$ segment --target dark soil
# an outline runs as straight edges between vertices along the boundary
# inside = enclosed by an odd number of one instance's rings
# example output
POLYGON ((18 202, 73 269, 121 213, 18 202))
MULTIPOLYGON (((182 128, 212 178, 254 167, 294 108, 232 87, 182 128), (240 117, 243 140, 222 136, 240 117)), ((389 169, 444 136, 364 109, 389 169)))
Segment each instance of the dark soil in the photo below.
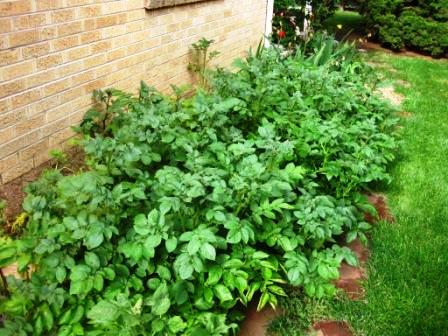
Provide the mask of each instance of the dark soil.
MULTIPOLYGON (((6 202, 6 207, 4 211, 4 215, 7 223, 14 221, 17 216, 23 211, 22 206, 23 201, 26 195, 24 191, 25 187, 30 183, 38 179, 43 171, 56 167, 57 162, 53 159, 44 163, 21 176, 1 186, 0 187, 0 199, 6 202)), ((78 148, 71 148, 65 152, 69 159, 68 163, 62 167, 61 171, 65 174, 70 174, 85 168, 84 155, 83 151, 78 148)), ((6 231, 8 231, 8 225, 6 225, 6 231)), ((59 168, 61 168, 61 164, 59 164, 59 168)))

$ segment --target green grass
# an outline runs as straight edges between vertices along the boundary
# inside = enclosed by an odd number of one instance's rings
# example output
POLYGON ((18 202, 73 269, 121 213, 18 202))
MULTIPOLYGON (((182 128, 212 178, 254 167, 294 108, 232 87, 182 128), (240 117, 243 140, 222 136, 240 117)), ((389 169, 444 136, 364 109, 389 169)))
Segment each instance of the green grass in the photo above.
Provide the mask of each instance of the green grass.
POLYGON ((448 103, 448 64, 447 60, 433 61, 421 58, 413 58, 380 53, 375 53, 370 59, 383 65, 382 69, 393 68, 387 77, 408 82, 410 87, 397 85, 396 90, 406 96, 402 109, 412 114, 409 118, 403 119, 402 146, 398 160, 392 169, 393 183, 384 190, 388 196, 391 209, 396 218, 396 224, 379 224, 373 231, 370 248, 372 252, 368 267, 369 277, 365 284, 366 294, 365 301, 352 302, 341 299, 331 302, 302 302, 300 294, 284 302, 287 314, 273 324, 273 329, 287 336, 303 335, 300 331, 310 324, 311 316, 318 319, 327 317, 349 321, 358 335, 373 336, 436 336, 448 335, 448 103), (311 312, 304 315, 298 311, 311 312))

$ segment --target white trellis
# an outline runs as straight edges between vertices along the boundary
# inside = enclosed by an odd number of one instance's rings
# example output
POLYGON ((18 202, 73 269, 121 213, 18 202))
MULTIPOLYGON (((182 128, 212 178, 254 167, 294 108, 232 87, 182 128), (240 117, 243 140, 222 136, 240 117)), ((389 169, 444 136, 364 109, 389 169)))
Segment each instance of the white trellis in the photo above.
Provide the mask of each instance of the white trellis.
POLYGON ((269 45, 269 38, 268 38, 272 33, 272 24, 274 9, 274 0, 267 0, 266 14, 265 33, 265 46, 268 47, 269 45))

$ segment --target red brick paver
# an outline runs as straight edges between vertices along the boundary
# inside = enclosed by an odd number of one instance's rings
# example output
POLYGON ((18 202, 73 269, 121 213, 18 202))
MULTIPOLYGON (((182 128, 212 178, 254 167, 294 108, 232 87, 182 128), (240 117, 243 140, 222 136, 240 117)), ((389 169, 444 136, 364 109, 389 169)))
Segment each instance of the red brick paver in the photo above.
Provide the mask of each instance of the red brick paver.
POLYGON ((323 321, 316 323, 314 326, 314 330, 316 330, 318 336, 353 336, 349 326, 346 322, 336 321, 323 321))
POLYGON ((261 312, 257 312, 255 303, 249 307, 247 312, 246 317, 242 325, 238 336, 267 336, 267 328, 270 322, 276 317, 280 315, 279 309, 275 310, 270 307, 266 307, 261 312))

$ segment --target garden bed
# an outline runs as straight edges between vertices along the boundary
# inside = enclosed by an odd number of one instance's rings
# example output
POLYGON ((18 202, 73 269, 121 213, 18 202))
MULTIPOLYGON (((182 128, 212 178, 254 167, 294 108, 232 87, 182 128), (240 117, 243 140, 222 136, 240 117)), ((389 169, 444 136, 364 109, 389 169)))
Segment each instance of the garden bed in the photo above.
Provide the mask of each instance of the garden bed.
POLYGON ((78 129, 82 136, 81 145, 86 154, 87 171, 65 176, 60 169, 49 171, 29 186, 23 206, 29 220, 20 237, 14 240, 6 239, 0 250, 0 267, 16 262, 20 272, 33 267, 31 281, 10 279, 8 297, 0 305, 0 312, 7 316, 2 332, 6 335, 52 334, 126 335, 164 335, 226 335, 237 330, 243 315, 235 308, 247 304, 257 297, 257 310, 277 306, 288 285, 294 286, 305 295, 314 298, 333 297, 337 292, 335 284, 342 261, 354 266, 358 264, 357 255, 337 241, 365 241, 370 225, 365 219, 365 212, 376 213, 364 193, 373 182, 388 181, 387 165, 394 159, 396 123, 392 108, 375 93, 377 80, 371 69, 362 62, 351 45, 340 44, 324 36, 319 36, 305 49, 285 58, 274 48, 259 51, 236 63, 239 71, 231 72, 222 69, 209 73, 201 71, 203 87, 190 96, 176 87, 173 96, 165 96, 142 83, 138 97, 116 90, 95 91, 96 107, 89 111, 78 129))

